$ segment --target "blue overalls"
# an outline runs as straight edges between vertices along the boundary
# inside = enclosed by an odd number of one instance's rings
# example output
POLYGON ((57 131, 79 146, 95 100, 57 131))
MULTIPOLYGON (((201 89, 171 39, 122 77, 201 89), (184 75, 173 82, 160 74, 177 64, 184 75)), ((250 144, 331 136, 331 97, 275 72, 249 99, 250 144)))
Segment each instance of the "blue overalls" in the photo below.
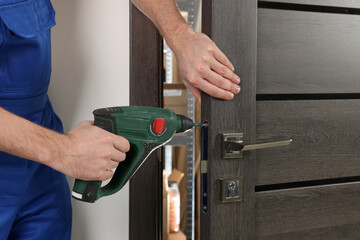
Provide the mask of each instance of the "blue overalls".
MULTIPOLYGON (((0 0, 0 106, 8 111, 41 125, 59 132, 63 131, 61 122, 53 110, 47 94, 51 71, 51 61, 50 28, 55 25, 55 12, 49 0, 0 0)), ((70 239, 71 229, 71 209, 69 188, 64 175, 44 165, 28 160, 16 157, 0 152, 0 240, 13 239, 20 240, 63 240, 70 239)))

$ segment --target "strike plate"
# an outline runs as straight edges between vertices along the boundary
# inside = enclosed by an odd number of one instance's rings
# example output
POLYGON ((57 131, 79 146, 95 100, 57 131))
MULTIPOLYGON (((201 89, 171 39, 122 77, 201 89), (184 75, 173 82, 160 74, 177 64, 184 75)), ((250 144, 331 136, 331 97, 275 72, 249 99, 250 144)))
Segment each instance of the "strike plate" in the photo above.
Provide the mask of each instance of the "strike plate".
POLYGON ((231 177, 233 178, 220 179, 221 183, 221 201, 222 203, 226 203, 242 201, 243 195, 243 178, 241 177, 231 177))

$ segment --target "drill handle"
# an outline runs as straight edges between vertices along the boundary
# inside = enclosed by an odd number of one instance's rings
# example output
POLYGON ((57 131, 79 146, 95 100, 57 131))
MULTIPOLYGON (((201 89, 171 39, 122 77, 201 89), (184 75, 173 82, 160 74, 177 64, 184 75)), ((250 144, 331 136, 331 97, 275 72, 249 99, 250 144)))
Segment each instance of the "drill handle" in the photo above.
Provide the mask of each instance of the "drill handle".
POLYGON ((85 181, 77 179, 75 181, 72 193, 72 196, 76 199, 83 201, 92 203, 101 197, 110 195, 115 193, 119 191, 127 182, 146 159, 143 145, 147 145, 140 142, 135 143, 130 141, 130 151, 127 153, 126 158, 123 162, 120 162, 114 173, 113 177, 107 185, 101 187, 102 183, 101 181, 85 181))
POLYGON ((86 181, 78 179, 76 179, 74 185, 72 193, 72 195, 75 199, 80 200, 85 202, 94 203, 97 198, 98 193, 102 183, 101 181, 86 181))
POLYGON ((113 194, 121 189, 153 151, 163 145, 170 140, 176 131, 183 131, 194 126, 189 121, 185 122, 191 124, 185 124, 183 118, 181 119, 176 114, 169 110, 159 108, 147 107, 113 107, 98 109, 93 112, 95 117, 94 125, 115 134, 124 135, 128 140, 130 144, 130 150, 126 155, 126 159, 122 162, 120 162, 112 178, 108 184, 102 187, 102 181, 89 181, 75 180, 72 196, 77 199, 88 202, 94 202, 101 197, 113 194), (156 129, 158 121, 163 128, 156 129), (186 125, 185 129, 179 128, 186 125), (125 129, 123 126, 127 126, 125 129))

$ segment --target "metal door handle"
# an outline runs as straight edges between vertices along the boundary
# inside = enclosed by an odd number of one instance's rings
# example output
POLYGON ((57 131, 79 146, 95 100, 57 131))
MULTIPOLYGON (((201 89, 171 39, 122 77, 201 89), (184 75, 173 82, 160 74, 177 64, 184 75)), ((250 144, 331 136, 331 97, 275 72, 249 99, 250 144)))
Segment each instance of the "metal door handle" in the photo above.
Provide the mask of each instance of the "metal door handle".
POLYGON ((229 159, 238 158, 242 157, 242 152, 245 151, 268 148, 285 146, 289 145, 292 141, 292 139, 280 140, 260 143, 248 144, 244 144, 243 141, 243 133, 233 133, 229 134, 222 134, 223 139, 222 143, 222 151, 223 159, 229 159))

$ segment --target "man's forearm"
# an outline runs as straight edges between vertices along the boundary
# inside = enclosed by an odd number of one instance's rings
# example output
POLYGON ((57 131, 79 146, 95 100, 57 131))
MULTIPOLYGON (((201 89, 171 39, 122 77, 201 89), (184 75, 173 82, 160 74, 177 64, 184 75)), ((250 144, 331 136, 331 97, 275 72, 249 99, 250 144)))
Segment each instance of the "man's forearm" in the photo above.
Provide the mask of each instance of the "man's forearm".
MULTIPOLYGON (((84 121, 64 135, 33 123, 27 120, 17 116, 5 110, 0 107, 0 117, 1 121, 0 130, 0 151, 44 164, 71 177, 87 180, 105 180, 110 178, 113 174, 112 169, 117 167, 120 161, 123 161, 130 146, 128 141, 122 137, 116 135, 97 127, 90 121, 84 121)), ((2 163, 2 159, 0 159, 0 167, 2 163)))
POLYGON ((194 32, 190 26, 188 25, 179 12, 174 0, 132 0, 133 4, 137 7, 146 15, 151 19, 167 42, 170 47, 174 50, 178 47, 176 43, 177 37, 184 33, 189 34, 194 32))
POLYGON ((65 136, 51 130, 42 127, 15 115, 1 108, 0 109, 0 118, 2 123, 0 126, 0 151, 6 152, 10 154, 42 163, 47 164, 52 160, 65 140, 65 136))

